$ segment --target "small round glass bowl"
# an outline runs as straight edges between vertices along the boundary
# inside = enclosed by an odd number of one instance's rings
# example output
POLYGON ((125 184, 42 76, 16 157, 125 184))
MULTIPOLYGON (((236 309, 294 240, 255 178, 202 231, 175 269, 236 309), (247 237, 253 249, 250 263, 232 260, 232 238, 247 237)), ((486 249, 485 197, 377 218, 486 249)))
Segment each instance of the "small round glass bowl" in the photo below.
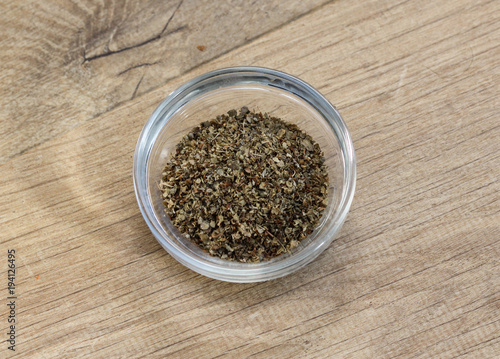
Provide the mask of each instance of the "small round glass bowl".
POLYGON ((220 280, 232 282, 255 282, 273 279, 289 274, 309 263, 328 247, 339 231, 346 217, 354 195, 356 174, 356 164, 353 143, 345 124, 337 110, 316 90, 301 80, 285 73, 265 68, 251 67, 232 67, 218 70, 204 74, 188 82, 173 92, 161 103, 148 120, 139 137, 134 156, 133 171, 135 191, 139 207, 147 224, 158 241, 174 258, 187 267, 203 275, 220 280), (209 120, 232 109, 239 109, 245 105, 252 111, 266 113, 296 125, 311 136, 320 146, 324 153, 329 175, 328 205, 316 229, 294 249, 271 260, 258 263, 245 263, 230 261, 211 256, 182 235, 173 225, 164 211, 160 191, 157 185, 161 178, 161 173, 176 145, 190 130, 202 122, 209 120))

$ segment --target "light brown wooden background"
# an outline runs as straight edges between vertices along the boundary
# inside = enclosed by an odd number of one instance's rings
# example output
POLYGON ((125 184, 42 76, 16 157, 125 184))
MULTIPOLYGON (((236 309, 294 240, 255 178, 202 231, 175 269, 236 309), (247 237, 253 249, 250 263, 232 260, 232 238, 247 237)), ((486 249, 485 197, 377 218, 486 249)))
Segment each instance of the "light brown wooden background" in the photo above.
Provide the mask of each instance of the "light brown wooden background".
MULTIPOLYGON (((17 252, 17 352, 7 351, 6 334, 1 334, 0 356, 24 358, 244 358, 453 358, 495 358, 500 354, 500 211, 499 188, 500 160, 500 2, 479 0, 266 1, 172 1, 2 0, 0 16, 0 264, 5 289, 8 248, 17 252), (358 159, 357 190, 351 212, 340 236, 316 261, 293 275, 267 283, 241 285, 214 281, 184 268, 163 250, 150 233, 138 210, 132 187, 132 155, 141 128, 158 103, 180 84, 206 71, 233 65, 256 65, 278 69, 300 77, 321 91, 342 112, 353 137, 358 159)), ((1 289, 0 333, 7 331, 6 290, 1 289)))

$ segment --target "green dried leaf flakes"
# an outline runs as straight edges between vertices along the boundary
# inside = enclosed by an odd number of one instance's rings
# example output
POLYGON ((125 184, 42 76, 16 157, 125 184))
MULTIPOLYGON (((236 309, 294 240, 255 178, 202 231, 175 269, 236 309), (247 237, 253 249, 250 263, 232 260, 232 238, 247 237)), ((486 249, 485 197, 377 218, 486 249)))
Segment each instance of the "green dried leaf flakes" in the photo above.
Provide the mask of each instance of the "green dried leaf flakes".
POLYGON ((188 238, 209 254, 223 259, 242 262, 258 262, 271 259, 295 248, 316 228, 327 204, 329 181, 324 157, 317 143, 295 125, 265 114, 251 112, 244 106, 238 113, 235 109, 210 121, 203 122, 182 138, 165 167, 159 184, 166 212, 173 224, 188 238))

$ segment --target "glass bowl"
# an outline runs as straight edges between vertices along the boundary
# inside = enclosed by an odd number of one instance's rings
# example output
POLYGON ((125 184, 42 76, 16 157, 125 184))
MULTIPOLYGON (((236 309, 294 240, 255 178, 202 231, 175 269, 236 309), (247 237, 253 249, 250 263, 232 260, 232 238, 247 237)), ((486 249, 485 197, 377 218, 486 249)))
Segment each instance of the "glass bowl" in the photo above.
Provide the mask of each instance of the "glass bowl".
POLYGON ((232 282, 255 282, 273 279, 292 273, 310 262, 326 249, 338 233, 346 217, 354 195, 356 174, 356 163, 353 143, 345 124, 337 110, 316 90, 301 80, 285 73, 265 68, 251 67, 232 67, 218 70, 204 74, 188 82, 173 92, 158 106, 145 125, 139 137, 134 156, 133 171, 135 191, 139 207, 146 222, 156 239, 174 258, 187 267, 201 274, 215 279, 232 282), (233 109, 239 109, 245 105, 252 111, 266 113, 294 124, 311 136, 320 146, 325 156, 329 177, 328 205, 316 229, 294 249, 271 260, 255 263, 244 263, 226 260, 211 256, 182 235, 173 225, 165 212, 158 186, 162 171, 177 143, 195 126, 233 109))

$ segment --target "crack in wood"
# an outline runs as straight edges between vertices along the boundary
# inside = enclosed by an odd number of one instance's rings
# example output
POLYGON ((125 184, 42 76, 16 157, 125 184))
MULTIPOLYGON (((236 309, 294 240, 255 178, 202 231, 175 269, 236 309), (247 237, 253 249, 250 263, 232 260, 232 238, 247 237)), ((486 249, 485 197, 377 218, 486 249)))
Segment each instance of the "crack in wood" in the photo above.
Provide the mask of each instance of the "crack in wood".
POLYGON ((146 67, 153 66, 160 63, 160 61, 156 61, 152 63, 143 63, 136 65, 130 67, 118 73, 117 76, 123 75, 124 74, 134 69, 142 67, 146 67))
POLYGON ((137 93, 139 87, 144 77, 144 73, 138 82, 136 86, 132 95, 131 100, 134 99, 137 93))
MULTIPOLYGON (((139 43, 119 49, 114 51, 110 51, 100 54, 95 55, 87 58, 84 52, 83 56, 83 60, 82 65, 86 63, 97 59, 126 51, 132 49, 136 48, 141 47, 150 43, 158 40, 162 37, 176 13, 182 4, 184 0, 181 0, 166 23, 161 32, 153 37, 145 40, 139 43)), ((175 33, 185 28, 187 26, 181 26, 170 33, 175 33)))

